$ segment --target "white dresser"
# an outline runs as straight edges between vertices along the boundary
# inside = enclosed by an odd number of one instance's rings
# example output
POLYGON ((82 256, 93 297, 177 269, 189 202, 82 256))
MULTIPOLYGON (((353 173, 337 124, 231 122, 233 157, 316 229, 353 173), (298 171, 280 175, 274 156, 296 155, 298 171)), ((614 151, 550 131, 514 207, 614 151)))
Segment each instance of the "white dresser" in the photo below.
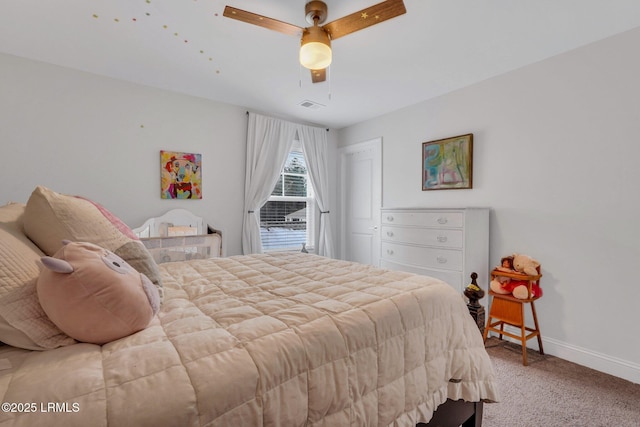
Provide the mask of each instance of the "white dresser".
POLYGON ((478 275, 477 283, 486 291, 489 283, 489 208, 440 209, 384 208, 381 211, 381 267, 395 270, 399 270, 436 277, 448 283, 461 292, 471 282, 470 274, 475 271, 478 275))

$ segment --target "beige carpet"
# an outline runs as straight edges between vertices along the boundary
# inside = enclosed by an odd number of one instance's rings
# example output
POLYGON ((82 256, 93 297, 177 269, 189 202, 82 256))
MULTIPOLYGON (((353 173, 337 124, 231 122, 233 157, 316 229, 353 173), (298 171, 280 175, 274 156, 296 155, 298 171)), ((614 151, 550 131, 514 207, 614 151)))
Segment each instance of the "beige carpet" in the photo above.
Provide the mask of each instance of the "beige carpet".
POLYGON ((522 366, 521 346, 491 338, 485 343, 495 369, 500 387, 501 403, 485 404, 483 427, 554 427, 558 426, 603 427, 640 427, 640 385, 595 371, 555 357, 546 355, 542 356, 535 350, 528 349, 529 366, 522 366))

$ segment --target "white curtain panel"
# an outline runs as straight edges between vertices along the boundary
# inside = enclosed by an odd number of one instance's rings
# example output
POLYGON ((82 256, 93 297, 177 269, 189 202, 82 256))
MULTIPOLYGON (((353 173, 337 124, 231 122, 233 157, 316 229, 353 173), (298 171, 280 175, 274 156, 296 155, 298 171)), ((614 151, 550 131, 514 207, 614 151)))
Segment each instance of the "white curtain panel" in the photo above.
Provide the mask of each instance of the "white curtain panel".
POLYGON ((292 145, 297 130, 295 124, 249 112, 248 124, 245 187, 245 205, 242 235, 242 248, 244 254, 263 253, 262 247, 259 221, 260 209, 268 200, 280 174, 292 145))
POLYGON ((320 225, 319 238, 317 252, 320 255, 333 258, 334 252, 332 237, 332 229, 329 205, 330 192, 329 185, 327 151, 327 131, 324 129, 301 125, 298 126, 298 135, 302 145, 303 151, 307 164, 312 185, 314 189, 317 204, 321 213, 320 218, 320 225))
POLYGON ((325 129, 297 124, 249 112, 247 139, 246 173, 245 186, 245 205, 242 238, 243 254, 259 253, 263 252, 260 234, 259 216, 261 207, 266 203, 280 174, 297 133, 302 145, 312 185, 315 191, 316 201, 320 210, 320 231, 317 254, 329 257, 334 256, 329 204, 330 191, 328 182, 327 137, 325 129))

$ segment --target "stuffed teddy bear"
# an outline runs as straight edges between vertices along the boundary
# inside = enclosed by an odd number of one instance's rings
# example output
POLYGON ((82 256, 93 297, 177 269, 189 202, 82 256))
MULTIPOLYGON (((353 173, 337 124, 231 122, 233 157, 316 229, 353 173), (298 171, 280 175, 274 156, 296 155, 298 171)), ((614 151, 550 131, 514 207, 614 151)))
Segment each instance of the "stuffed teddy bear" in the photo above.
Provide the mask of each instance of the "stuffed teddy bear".
POLYGON ((526 255, 520 254, 513 254, 513 269, 519 272, 527 275, 534 276, 538 274, 538 268, 540 267, 540 263, 534 259, 526 255))
MULTIPOLYGON (((501 266, 497 267, 496 270, 515 273, 519 273, 533 276, 539 274, 538 270, 540 263, 534 259, 526 255, 516 253, 511 256, 501 258, 501 266)), ((525 280, 518 280, 513 278, 497 275, 490 283, 490 288, 494 293, 501 294, 510 294, 519 299, 526 299, 529 297, 528 288, 529 281, 525 280)), ((535 297, 542 296, 542 290, 537 283, 533 283, 531 289, 531 297, 535 297)))
POLYGON ((37 281, 37 292, 40 303, 45 312, 52 322, 68 335, 78 341, 97 344, 103 344, 130 335, 147 327, 159 309, 160 297, 157 288, 145 275, 138 272, 121 258, 112 252, 91 243, 65 241, 63 247, 52 257, 45 257, 41 259, 43 266, 37 281))

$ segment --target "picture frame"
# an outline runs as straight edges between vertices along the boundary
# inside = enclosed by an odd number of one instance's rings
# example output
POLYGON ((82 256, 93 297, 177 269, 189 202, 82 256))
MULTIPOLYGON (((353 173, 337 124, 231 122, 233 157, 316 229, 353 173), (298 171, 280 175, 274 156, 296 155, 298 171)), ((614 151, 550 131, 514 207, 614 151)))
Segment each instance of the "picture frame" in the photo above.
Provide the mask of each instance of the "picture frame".
POLYGON ((458 189, 471 189, 473 184, 473 133, 422 143, 422 191, 458 189))
POLYGON ((160 173, 161 195, 161 199, 202 199, 202 156, 198 153, 188 153, 160 150, 160 173))

